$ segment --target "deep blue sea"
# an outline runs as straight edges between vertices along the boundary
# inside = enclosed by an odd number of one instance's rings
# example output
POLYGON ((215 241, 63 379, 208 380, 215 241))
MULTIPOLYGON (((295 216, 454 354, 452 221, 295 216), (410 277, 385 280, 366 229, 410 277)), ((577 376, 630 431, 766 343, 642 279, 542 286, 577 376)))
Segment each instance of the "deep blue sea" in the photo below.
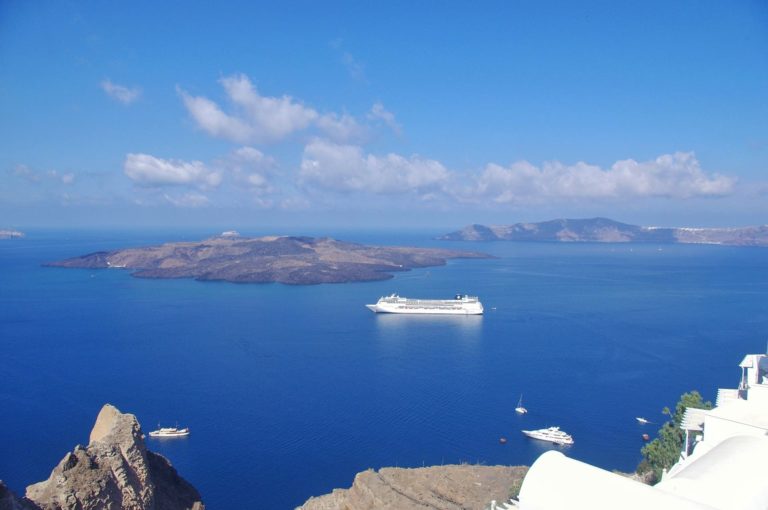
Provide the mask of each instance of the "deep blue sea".
POLYGON ((148 447, 168 457, 181 474, 200 490, 209 509, 255 508, 288 509, 334 488, 350 486, 357 471, 386 466, 413 467, 445 463, 530 464, 549 447, 521 436, 520 429, 558 425, 575 437, 566 454, 607 469, 632 470, 640 460, 641 434, 658 428, 636 424, 636 415, 662 422, 661 408, 673 405, 681 393, 696 388, 712 400, 718 387, 735 387, 739 378, 738 363, 746 352, 764 352, 768 335, 768 250, 717 246, 442 242, 431 240, 438 232, 301 232, 369 243, 465 248, 494 254, 494 260, 451 260, 448 265, 400 273, 388 281, 310 286, 239 284, 132 278, 127 271, 45 268, 41 263, 99 250, 205 238, 215 231, 118 232, 29 230, 25 239, 0 242, 0 477, 20 494, 29 483, 44 480, 66 452, 85 442, 101 405, 108 402, 138 417, 146 432, 159 424, 190 426, 192 433, 186 440, 148 440, 148 447), (392 291, 407 296, 438 298, 464 293, 479 295, 487 310, 483 317, 423 317, 374 315, 363 306, 392 291), (522 392, 529 415, 517 416, 513 410, 522 392))

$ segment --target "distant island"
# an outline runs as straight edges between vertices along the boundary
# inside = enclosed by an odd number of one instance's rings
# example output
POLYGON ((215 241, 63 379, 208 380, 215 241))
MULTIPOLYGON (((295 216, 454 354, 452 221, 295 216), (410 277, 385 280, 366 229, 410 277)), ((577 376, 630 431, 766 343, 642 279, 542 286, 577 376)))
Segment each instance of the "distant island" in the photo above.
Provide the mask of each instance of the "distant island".
POLYGON ((442 240, 481 241, 512 241, 644 243, 715 244, 719 245, 768 247, 768 225, 728 228, 672 228, 631 225, 605 218, 591 218, 589 219, 558 219, 545 222, 487 226, 475 224, 468 226, 461 230, 446 234, 438 238, 442 240))
POLYGON ((0 239, 5 239, 20 238, 25 236, 26 235, 22 232, 15 230, 4 230, 0 229, 0 239))
POLYGON ((74 268, 113 268, 134 270, 133 276, 145 278, 193 278, 199 280, 216 280, 243 283, 267 283, 276 282, 298 285, 383 280, 394 277, 391 273, 415 268, 444 265, 447 259, 462 258, 491 258, 486 254, 455 250, 402 247, 369 246, 324 238, 277 236, 254 238, 242 237, 230 230, 222 235, 198 242, 179 242, 147 247, 98 252, 46 264, 48 266, 74 268))

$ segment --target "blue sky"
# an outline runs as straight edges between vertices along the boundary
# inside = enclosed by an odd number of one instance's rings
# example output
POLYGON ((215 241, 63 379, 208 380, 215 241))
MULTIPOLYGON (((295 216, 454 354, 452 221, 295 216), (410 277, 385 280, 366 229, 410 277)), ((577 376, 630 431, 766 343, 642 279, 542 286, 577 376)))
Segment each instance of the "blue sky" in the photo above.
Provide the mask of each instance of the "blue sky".
POLYGON ((32 2, 8 0, 0 8, 0 227, 163 226, 459 227, 472 222, 494 224, 601 215, 633 223, 664 225, 739 225, 768 223, 768 3, 756 2, 311 2, 32 2))

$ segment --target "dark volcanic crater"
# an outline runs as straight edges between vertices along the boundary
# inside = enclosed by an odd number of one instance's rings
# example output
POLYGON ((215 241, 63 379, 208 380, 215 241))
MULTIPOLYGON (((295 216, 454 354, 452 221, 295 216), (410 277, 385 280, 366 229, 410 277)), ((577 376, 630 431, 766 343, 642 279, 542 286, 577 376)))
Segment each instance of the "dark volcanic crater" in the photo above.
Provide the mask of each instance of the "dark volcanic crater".
POLYGON ((289 237, 280 236, 253 238, 234 236, 220 236, 197 242, 168 243, 163 245, 94 253, 46 264, 47 266, 77 268, 123 268, 133 270, 133 276, 147 278, 194 278, 200 280, 218 280, 247 283, 262 283, 277 282, 296 285, 381 280, 392 278, 392 273, 413 268, 444 265, 449 258, 491 258, 483 253, 427 248, 370 246, 339 241, 331 238, 289 237))

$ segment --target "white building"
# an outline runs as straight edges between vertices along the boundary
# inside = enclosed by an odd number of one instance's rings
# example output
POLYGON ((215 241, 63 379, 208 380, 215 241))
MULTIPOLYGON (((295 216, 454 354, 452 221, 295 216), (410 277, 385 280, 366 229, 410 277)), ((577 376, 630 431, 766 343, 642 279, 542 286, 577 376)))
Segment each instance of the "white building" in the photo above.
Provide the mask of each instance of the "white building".
POLYGON ((551 510, 574 509, 607 510, 612 509, 641 510, 768 510, 768 355, 747 355, 741 363, 742 378, 738 389, 720 389, 716 406, 713 410, 687 409, 681 426, 686 432, 686 443, 679 462, 653 487, 567 457, 560 452, 550 451, 540 456, 528 472, 521 488, 518 505, 521 510, 551 510))
POLYGON ((741 380, 737 389, 719 389, 715 408, 711 410, 687 409, 680 428, 686 431, 686 440, 680 461, 670 471, 669 475, 687 465, 686 461, 702 455, 727 438, 739 435, 766 437, 768 433, 768 355, 760 354, 749 354, 739 363, 742 370, 741 380))

